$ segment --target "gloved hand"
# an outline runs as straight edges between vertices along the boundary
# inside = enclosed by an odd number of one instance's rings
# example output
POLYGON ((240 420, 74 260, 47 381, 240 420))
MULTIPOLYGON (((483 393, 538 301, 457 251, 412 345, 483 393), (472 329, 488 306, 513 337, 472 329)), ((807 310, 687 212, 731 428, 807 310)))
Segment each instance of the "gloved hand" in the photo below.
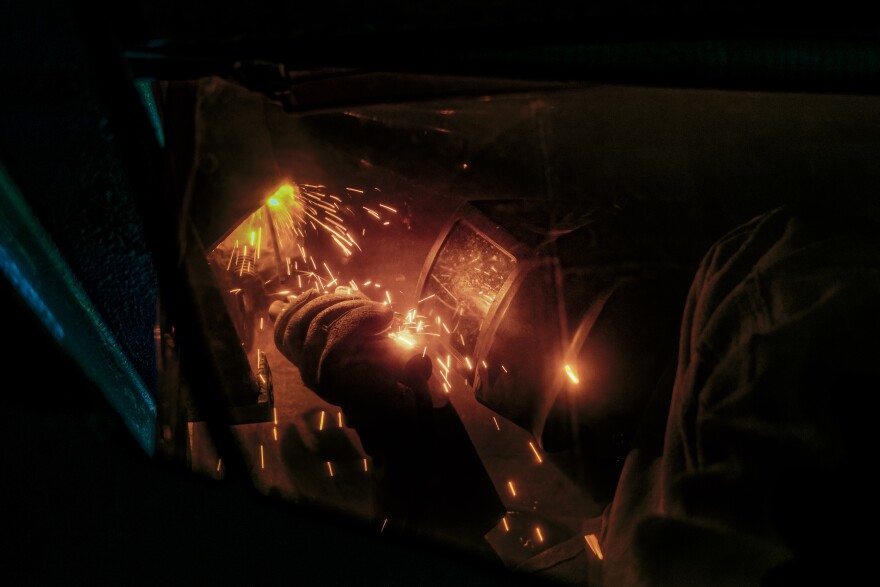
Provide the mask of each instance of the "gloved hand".
POLYGON ((431 361, 410 349, 404 349, 387 336, 393 320, 393 312, 388 306, 371 301, 359 292, 323 294, 310 290, 284 304, 276 301, 270 309, 270 315, 275 315, 275 343, 279 350, 299 368, 303 382, 325 400, 342 408, 349 424, 358 431, 365 449, 370 453, 388 453, 408 434, 416 434, 424 411, 432 408, 426 382, 431 373, 431 361), (392 435, 397 439, 393 444, 392 435))
POLYGON ((387 335, 393 321, 393 312, 388 306, 371 301, 359 292, 340 294, 320 294, 312 289, 285 303, 275 302, 269 310, 275 321, 275 343, 279 350, 299 368, 303 382, 328 402, 341 406, 346 415, 346 422, 357 431, 365 451, 373 457, 377 479, 377 511, 407 531, 443 534, 461 545, 472 539, 474 545, 482 545, 485 533, 496 523, 505 510, 452 405, 444 397, 435 410, 427 382, 431 374, 431 362, 418 349, 399 344, 387 335))

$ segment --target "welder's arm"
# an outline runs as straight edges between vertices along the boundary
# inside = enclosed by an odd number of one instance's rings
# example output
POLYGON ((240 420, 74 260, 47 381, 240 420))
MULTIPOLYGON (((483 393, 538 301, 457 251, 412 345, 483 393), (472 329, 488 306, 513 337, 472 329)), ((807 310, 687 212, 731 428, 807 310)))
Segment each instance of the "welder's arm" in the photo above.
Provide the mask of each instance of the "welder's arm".
POLYGON ((454 409, 448 404, 441 408, 433 408, 428 381, 431 374, 431 359, 411 350, 407 351, 386 335, 394 317, 389 307, 372 301, 358 292, 347 294, 319 294, 313 289, 282 305, 275 303, 269 312, 275 316, 275 342, 279 350, 299 368, 303 382, 325 400, 341 407, 350 426, 358 432, 365 450, 373 457, 376 468, 382 473, 381 506, 387 517, 414 530, 445 534, 458 541, 478 542, 503 514, 504 509, 454 409))

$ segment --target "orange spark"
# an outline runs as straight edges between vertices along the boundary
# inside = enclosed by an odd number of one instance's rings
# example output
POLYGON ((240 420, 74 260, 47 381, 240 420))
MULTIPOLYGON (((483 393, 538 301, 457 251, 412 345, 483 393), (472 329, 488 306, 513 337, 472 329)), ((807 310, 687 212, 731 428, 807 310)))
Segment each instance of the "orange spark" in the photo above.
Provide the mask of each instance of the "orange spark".
POLYGON ((500 431, 500 426, 498 421, 496 417, 495 416, 491 417, 493 418, 494 423, 497 430, 500 431))
POLYGON ((543 461, 542 457, 541 457, 533 443, 534 442, 529 442, 529 445, 536 458, 539 463, 542 463, 543 461))
POLYGON ((227 270, 228 271, 230 270, 233 258, 238 247, 238 242, 236 239, 234 247, 228 263, 227 270))
POLYGON ((579 379, 576 373, 570 365, 566 364, 564 367, 565 372, 571 381, 575 384, 579 384, 579 379))
POLYGON ((379 204, 379 206, 388 210, 394 213, 397 213, 397 210, 391 207, 384 204, 379 204))
POLYGON ((393 333, 390 333, 389 336, 390 337, 405 344, 406 345, 411 348, 415 347, 415 342, 407 337, 402 332, 397 334, 393 333))
POLYGON ((544 543, 544 538, 541 531, 540 527, 537 527, 536 525, 535 529, 537 536, 540 542, 544 543))
POLYGON ((326 464, 328 468, 330 477, 333 477, 334 475, 333 469, 332 467, 332 463, 328 461, 326 464))
POLYGON ((516 497, 516 491, 514 485, 512 481, 508 481, 508 486, 511 493, 513 497, 516 497))
POLYGON ((323 430, 325 416, 325 412, 323 410, 320 415, 319 430, 323 430))
POLYGON ((261 469, 265 469, 264 456, 264 449, 262 444, 260 444, 260 451, 261 465, 261 469))
POLYGON ((592 551, 599 560, 603 560, 604 557, 597 538, 595 534, 584 535, 584 538, 587 544, 592 551))
POLYGON ((510 529, 506 519, 506 517, 502 517, 502 519, 501 521, 504 528, 505 532, 509 532, 510 529))

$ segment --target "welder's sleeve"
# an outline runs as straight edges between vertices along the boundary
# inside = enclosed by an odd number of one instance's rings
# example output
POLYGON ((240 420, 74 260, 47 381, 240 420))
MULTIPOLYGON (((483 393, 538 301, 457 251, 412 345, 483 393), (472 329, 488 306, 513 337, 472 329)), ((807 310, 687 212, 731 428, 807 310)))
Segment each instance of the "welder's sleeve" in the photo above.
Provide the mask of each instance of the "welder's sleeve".
POLYGON ((880 242, 876 230, 806 218, 781 209, 753 221, 720 241, 706 256, 691 289, 683 321, 678 370, 668 410, 655 410, 657 422, 627 459, 603 541, 605 585, 742 585, 849 584, 840 576, 861 560, 856 530, 875 498, 867 489, 877 418, 866 402, 880 387, 877 365, 880 347, 880 242))
POLYGON ((408 358, 386 335, 394 317, 389 307, 372 301, 357 292, 350 295, 325 294, 309 291, 292 301, 276 318, 275 341, 279 350, 299 368, 303 382, 325 400, 342 408, 348 424, 357 431, 365 451, 373 457, 375 469, 381 480, 379 507, 388 517, 392 526, 407 526, 408 531, 445 535, 460 543, 482 543, 482 536, 496 524, 504 512, 503 506, 452 405, 437 409, 433 408, 428 385, 432 362, 417 352, 408 358))

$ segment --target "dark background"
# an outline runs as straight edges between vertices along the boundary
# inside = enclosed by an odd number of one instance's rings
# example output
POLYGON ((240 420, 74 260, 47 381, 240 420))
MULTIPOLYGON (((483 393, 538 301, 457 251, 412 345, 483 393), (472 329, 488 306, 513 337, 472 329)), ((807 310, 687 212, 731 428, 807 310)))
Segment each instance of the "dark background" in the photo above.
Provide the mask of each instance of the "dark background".
MULTIPOLYGON (((305 4, 252 3, 245 9, 228 4, 163 2, 134 4, 135 14, 96 11, 62 2, 3 3, 0 29, 2 64, 0 156, 146 382, 150 383, 156 268, 138 204, 138 174, 132 172, 129 126, 146 126, 146 119, 127 119, 103 84, 106 69, 124 65, 121 51, 159 53, 158 60, 128 60, 134 72, 184 76, 235 73, 234 59, 275 57, 297 67, 329 65, 464 74, 520 75, 534 79, 732 89, 733 93, 626 88, 602 91, 579 127, 565 127, 575 135, 562 146, 588 135, 591 145, 615 145, 614 150, 564 151, 561 182, 631 202, 676 198, 711 223, 695 232, 694 250, 712 242, 723 228, 775 204, 801 200, 828 210, 871 213, 880 130, 874 98, 859 97, 876 90, 878 55, 874 31, 838 26, 849 13, 839 4, 832 15, 788 12, 784 27, 757 7, 655 9, 644 5, 555 10, 544 3, 437 4, 415 13, 401 2, 341 10, 327 3, 305 4), (759 90, 842 94, 822 97, 738 93, 759 90), (682 23, 695 9, 707 20, 697 29, 682 23), (796 27, 804 17, 821 17, 825 24, 796 27), (574 179, 563 176, 566 169, 585 174, 574 179)), ((15 582, 155 582, 289 580, 402 583, 479 584, 500 580, 498 575, 459 553, 448 553, 433 545, 409 545, 319 511, 300 511, 255 494, 242 478, 215 485, 143 455, 96 388, 53 341, 4 279, 0 291, 7 335, 3 353, 2 456, 5 572, 15 582)), ((363 123, 315 120, 311 131, 357 143, 358 132, 378 136, 363 123)), ((254 88, 272 93, 272 84, 260 76, 246 79, 254 88)), ((486 186, 463 183, 460 189, 484 192, 486 186)))

